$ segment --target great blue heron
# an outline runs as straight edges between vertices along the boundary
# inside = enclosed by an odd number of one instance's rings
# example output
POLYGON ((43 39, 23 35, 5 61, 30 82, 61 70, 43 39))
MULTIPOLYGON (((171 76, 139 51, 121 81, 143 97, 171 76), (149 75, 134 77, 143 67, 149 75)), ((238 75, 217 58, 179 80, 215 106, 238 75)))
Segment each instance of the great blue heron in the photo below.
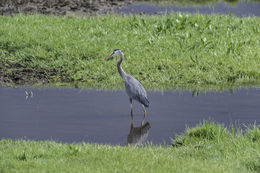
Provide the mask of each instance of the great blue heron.
POLYGON ((145 107, 148 107, 150 103, 147 97, 147 94, 144 88, 138 80, 137 80, 133 77, 125 73, 122 68, 121 65, 122 62, 124 57, 123 52, 119 49, 115 49, 112 54, 105 59, 107 61, 113 59, 114 56, 119 55, 120 57, 120 59, 117 64, 118 70, 118 71, 124 82, 126 92, 129 97, 130 101, 131 113, 132 122, 133 120, 133 112, 132 99, 136 100, 140 103, 141 103, 143 108, 144 114, 144 120, 146 117, 146 111, 145 107))

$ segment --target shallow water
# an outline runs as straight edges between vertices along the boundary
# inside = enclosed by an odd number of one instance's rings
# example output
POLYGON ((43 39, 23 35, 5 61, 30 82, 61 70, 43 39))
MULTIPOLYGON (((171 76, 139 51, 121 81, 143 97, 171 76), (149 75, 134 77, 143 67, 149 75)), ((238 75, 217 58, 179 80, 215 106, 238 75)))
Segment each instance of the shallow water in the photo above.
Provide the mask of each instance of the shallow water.
POLYGON ((180 134, 184 132, 186 126, 193 127, 204 119, 211 119, 217 122, 229 125, 231 121, 238 124, 259 124, 260 120, 260 89, 243 89, 232 92, 208 92, 192 98, 192 92, 147 92, 151 105, 147 110, 148 116, 143 127, 141 127, 141 122, 143 118, 143 114, 141 105, 134 101, 134 127, 130 127, 130 109, 129 100, 126 94, 122 91, 94 91, 71 88, 11 88, 0 88, 0 138, 43 140, 52 140, 64 142, 79 142, 84 141, 90 143, 121 145, 128 143, 141 143, 147 140, 155 144, 170 144, 170 138, 172 138, 174 133, 180 134))
POLYGON ((147 4, 133 4, 129 5, 124 8, 120 9, 115 9, 114 11, 115 13, 130 14, 148 14, 146 15, 161 14, 179 12, 191 13, 210 14, 223 14, 227 15, 227 14, 231 13, 232 16, 244 17, 251 16, 260 16, 260 2, 240 2, 236 5, 232 5, 220 2, 215 5, 210 5, 192 6, 175 6, 177 5, 162 6, 147 4))

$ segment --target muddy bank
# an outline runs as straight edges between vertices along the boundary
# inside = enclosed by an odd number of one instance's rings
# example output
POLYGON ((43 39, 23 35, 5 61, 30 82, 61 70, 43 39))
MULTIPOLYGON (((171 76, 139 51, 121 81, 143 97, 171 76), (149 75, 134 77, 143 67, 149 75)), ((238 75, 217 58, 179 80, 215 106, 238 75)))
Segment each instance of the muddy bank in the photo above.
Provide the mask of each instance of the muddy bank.
POLYGON ((36 69, 28 68, 21 65, 20 64, 12 63, 8 61, 0 61, 0 86, 4 86, 23 85, 32 85, 38 83, 44 84, 49 83, 54 81, 57 82, 70 82, 70 80, 68 72, 60 70, 54 69, 42 69, 44 68, 36 69))
POLYGON ((82 16, 100 14, 105 14, 110 12, 115 8, 120 8, 130 3, 132 3, 132 0, 127 1, 119 0, 95 0, 91 1, 87 0, 14 0, 1 0, 0 3, 0 15, 14 15, 20 13, 29 14, 33 14, 38 13, 36 14, 53 15, 66 15, 73 14, 82 16))

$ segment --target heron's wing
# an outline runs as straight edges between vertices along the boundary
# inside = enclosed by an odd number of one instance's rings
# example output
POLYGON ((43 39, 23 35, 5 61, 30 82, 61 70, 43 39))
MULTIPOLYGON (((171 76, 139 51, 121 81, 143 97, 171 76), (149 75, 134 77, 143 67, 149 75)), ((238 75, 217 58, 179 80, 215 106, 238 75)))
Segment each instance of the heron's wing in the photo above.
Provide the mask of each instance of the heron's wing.
POLYGON ((137 80, 133 77, 129 75, 128 75, 125 80, 124 82, 125 84, 125 88, 128 95, 130 97, 138 101, 143 104, 143 105, 147 107, 149 106, 149 102, 147 98, 147 94, 144 88, 138 80, 137 80))

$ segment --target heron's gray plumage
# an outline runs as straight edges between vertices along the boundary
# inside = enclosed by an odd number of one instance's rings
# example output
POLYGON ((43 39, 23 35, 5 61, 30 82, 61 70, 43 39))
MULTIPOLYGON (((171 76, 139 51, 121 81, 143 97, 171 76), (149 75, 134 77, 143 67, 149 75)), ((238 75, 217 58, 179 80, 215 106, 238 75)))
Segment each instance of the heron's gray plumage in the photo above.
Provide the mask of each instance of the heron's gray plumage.
POLYGON ((111 55, 105 59, 107 61, 111 59, 112 59, 113 56, 118 55, 121 57, 117 63, 118 71, 124 82, 126 92, 128 95, 130 99, 131 111, 131 118, 132 116, 132 99, 136 100, 142 104, 143 106, 144 113, 144 117, 146 117, 146 112, 145 107, 148 107, 150 103, 149 102, 146 91, 139 81, 137 80, 133 77, 129 75, 124 72, 121 66, 121 64, 123 60, 123 54, 121 50, 119 49, 115 49, 111 55))
POLYGON ((130 98, 131 98, 138 101, 146 107, 150 106, 149 105, 149 102, 147 98, 147 94, 144 88, 138 80, 137 80, 133 77, 129 75, 124 72, 121 66, 121 64, 123 60, 123 53, 118 49, 117 49, 113 51, 117 53, 120 55, 120 59, 117 64, 118 70, 118 71, 124 82, 126 92, 130 98))
POLYGON ((133 77, 127 74, 124 80, 125 88, 126 92, 130 98, 132 98, 138 101, 146 107, 150 106, 149 105, 149 100, 147 98, 147 94, 144 88, 138 80, 137 80, 133 77))

